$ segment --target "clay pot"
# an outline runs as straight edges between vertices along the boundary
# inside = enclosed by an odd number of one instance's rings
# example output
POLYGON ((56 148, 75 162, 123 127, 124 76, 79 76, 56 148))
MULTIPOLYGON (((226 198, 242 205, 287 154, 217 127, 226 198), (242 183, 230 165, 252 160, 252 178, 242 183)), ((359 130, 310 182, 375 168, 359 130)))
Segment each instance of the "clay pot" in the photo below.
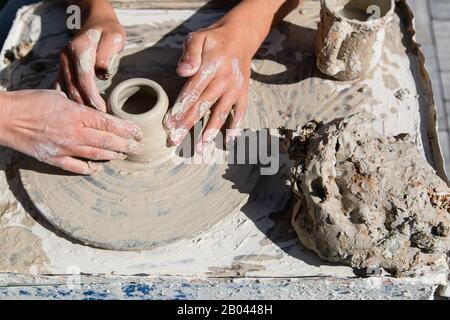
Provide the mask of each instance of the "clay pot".
POLYGON ((161 155, 167 152, 166 143, 166 134, 162 123, 163 118, 167 111, 169 102, 167 95, 161 86, 154 81, 142 78, 133 78, 125 81, 119 84, 112 92, 109 99, 108 105, 112 114, 124 120, 130 121, 139 126, 143 131, 143 144, 144 154, 139 156, 130 156, 126 159, 135 162, 149 162, 153 159, 160 159, 165 158, 161 155))
POLYGON ((384 47, 386 29, 393 17, 395 6, 395 0, 321 0, 321 18, 316 36, 315 48, 317 59, 317 67, 325 74, 340 80, 352 80, 364 78, 379 63, 384 47))

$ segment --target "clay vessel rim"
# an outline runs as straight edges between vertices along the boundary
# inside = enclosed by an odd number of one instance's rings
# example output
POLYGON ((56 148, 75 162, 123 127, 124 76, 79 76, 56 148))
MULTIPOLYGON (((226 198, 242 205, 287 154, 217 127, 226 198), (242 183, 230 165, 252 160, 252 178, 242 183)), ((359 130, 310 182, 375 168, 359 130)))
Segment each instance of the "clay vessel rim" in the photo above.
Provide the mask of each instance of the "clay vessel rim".
POLYGON ((369 25, 374 26, 380 25, 391 19, 393 14, 395 10, 395 0, 390 0, 391 5, 390 8, 382 17, 374 19, 363 21, 362 21, 355 19, 351 19, 339 14, 339 12, 330 8, 331 7, 329 1, 332 1, 330 0, 323 0, 324 5, 323 6, 329 13, 337 19, 339 20, 343 20, 352 24, 356 25, 365 26, 369 25))
POLYGON ((165 99, 166 94, 162 87, 156 82, 152 80, 144 78, 132 78, 122 82, 115 87, 112 92, 108 100, 110 109, 112 113, 122 119, 127 120, 141 120, 145 118, 151 118, 158 115, 162 108, 165 108, 164 104, 168 104, 168 99, 165 99), (138 88, 141 87, 147 87, 151 89, 155 92, 156 96, 156 101, 152 107, 147 111, 142 113, 136 114, 130 113, 123 110, 123 107, 127 99, 128 99, 137 92, 134 92, 124 99, 123 103, 119 103, 120 94, 122 94, 124 90, 134 88, 138 88))

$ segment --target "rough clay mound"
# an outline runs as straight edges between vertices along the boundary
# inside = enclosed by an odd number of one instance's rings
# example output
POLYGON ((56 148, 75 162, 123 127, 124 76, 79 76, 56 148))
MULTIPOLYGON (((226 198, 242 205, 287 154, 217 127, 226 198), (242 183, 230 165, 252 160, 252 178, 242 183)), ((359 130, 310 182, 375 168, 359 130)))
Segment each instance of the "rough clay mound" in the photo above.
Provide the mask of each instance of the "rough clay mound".
POLYGON ((302 243, 323 258, 335 262, 348 264, 355 268, 383 268, 396 276, 406 275, 422 267, 446 266, 446 255, 449 249, 450 209, 450 190, 444 181, 439 178, 433 168, 424 159, 411 136, 405 134, 392 137, 386 137, 369 128, 370 116, 362 113, 350 117, 333 121, 327 124, 312 122, 294 131, 282 129, 282 134, 287 138, 290 156, 298 162, 293 169, 292 188, 299 199, 293 209, 292 223, 302 243))

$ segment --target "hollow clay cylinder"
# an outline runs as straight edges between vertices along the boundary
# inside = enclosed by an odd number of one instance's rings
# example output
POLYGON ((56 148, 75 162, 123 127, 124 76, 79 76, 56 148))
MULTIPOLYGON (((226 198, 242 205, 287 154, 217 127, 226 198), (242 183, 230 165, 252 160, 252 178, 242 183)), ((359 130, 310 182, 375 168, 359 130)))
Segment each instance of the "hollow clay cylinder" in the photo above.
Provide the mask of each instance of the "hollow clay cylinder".
POLYGON ((338 80, 348 80, 363 79, 379 63, 383 50, 386 30, 393 17, 395 6, 394 0, 321 0, 321 18, 315 40, 315 49, 317 60, 317 66, 321 72, 338 80))
POLYGON ((152 80, 140 78, 133 78, 125 81, 119 84, 113 91, 110 96, 108 103, 111 112, 116 116, 124 120, 130 121, 139 126, 143 132, 143 138, 142 142, 144 151, 143 155, 135 156, 128 156, 127 160, 135 162, 150 162, 154 160, 161 160, 167 154, 166 141, 167 136, 162 123, 163 118, 167 111, 169 102, 167 95, 161 86, 152 80))

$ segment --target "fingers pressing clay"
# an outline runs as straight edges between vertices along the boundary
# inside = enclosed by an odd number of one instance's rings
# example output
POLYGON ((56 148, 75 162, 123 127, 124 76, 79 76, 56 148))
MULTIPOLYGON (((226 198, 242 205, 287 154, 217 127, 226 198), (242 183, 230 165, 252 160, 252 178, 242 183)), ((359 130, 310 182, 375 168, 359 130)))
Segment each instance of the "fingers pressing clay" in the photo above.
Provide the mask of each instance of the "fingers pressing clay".
POLYGON ((103 80, 109 79, 111 75, 112 69, 111 71, 115 59, 120 51, 121 52, 124 47, 126 40, 126 36, 123 34, 114 32, 112 33, 107 33, 103 32, 102 36, 98 45, 97 52, 95 67, 96 73, 99 78, 103 80))
POLYGON ((189 77, 195 74, 199 69, 201 65, 202 59, 202 55, 205 38, 205 33, 199 32, 194 33, 190 33, 185 39, 184 46, 184 52, 178 64, 177 72, 179 76, 185 77, 189 77))
POLYGON ((89 128, 84 128, 81 133, 83 142, 85 146, 89 146, 105 150, 118 152, 122 153, 129 154, 139 155, 143 153, 143 149, 141 144, 134 139, 126 139, 118 136, 112 133, 89 128))
POLYGON ((78 174, 87 175, 91 175, 102 171, 103 169, 102 165, 97 163, 87 162, 70 157, 62 157, 58 158, 54 158, 46 162, 52 165, 56 166, 64 170, 78 174))
POLYGON ((212 106, 216 103, 218 99, 223 93, 225 89, 221 83, 213 80, 200 97, 196 102, 194 106, 187 111, 181 119, 175 120, 175 124, 173 128, 169 132, 169 140, 171 145, 177 145, 182 142, 185 136, 179 136, 176 130, 181 127, 185 129, 186 134, 193 126, 209 112, 212 106))
POLYGON ((133 139, 137 141, 141 141, 143 136, 142 129, 130 122, 116 118, 116 117, 106 114, 100 114, 94 110, 86 109, 82 116, 84 125, 89 128, 95 129, 112 133, 126 139, 133 139))
POLYGON ((78 89, 77 82, 76 78, 74 78, 74 70, 71 61, 68 57, 68 49, 64 49, 60 55, 61 67, 61 73, 62 73, 67 94, 70 99, 80 104, 85 104, 84 100, 78 89))
POLYGON ((206 126, 196 145, 195 149, 198 154, 203 154, 207 152, 212 145, 220 129, 224 124, 235 100, 233 95, 229 94, 222 97, 218 102, 213 110, 206 126))
POLYGON ((95 82, 95 67, 97 52, 97 50, 101 35, 100 31, 94 29, 90 29, 80 36, 68 46, 71 54, 72 60, 75 62, 74 69, 82 96, 86 99, 86 104, 102 112, 106 112, 106 104, 100 95, 95 82))
POLYGON ((99 161, 118 160, 124 160, 127 156, 126 154, 111 151, 93 147, 83 146, 81 146, 76 149, 76 155, 79 157, 87 159, 99 161))
MULTIPOLYGON (((180 133, 185 132, 190 124, 180 120, 182 120, 187 112, 191 110, 199 101, 199 99, 212 80, 214 79, 220 66, 220 61, 208 63, 203 67, 202 67, 199 72, 194 75, 186 84, 179 95, 174 105, 169 112, 165 119, 165 125, 170 133, 168 143, 172 145, 179 145, 182 141, 180 133)), ((202 102, 210 102, 206 100, 202 102)))
POLYGON ((248 96, 244 94, 233 107, 231 113, 231 120, 229 125, 226 131, 226 136, 225 143, 227 146, 242 134, 242 124, 245 114, 248 96))

